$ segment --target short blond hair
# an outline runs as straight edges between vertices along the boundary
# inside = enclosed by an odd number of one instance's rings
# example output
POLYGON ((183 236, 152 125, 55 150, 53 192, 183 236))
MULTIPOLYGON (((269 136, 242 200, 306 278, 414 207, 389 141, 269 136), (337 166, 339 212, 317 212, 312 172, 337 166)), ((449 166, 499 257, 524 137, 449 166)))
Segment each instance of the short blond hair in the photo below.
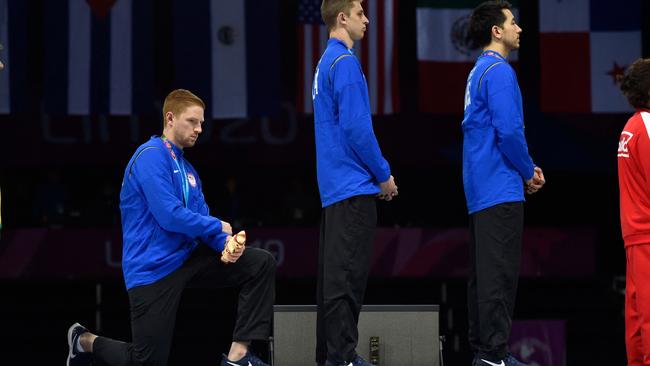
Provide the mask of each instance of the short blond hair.
POLYGON ((195 106, 199 106, 205 110, 205 103, 197 96, 188 90, 184 89, 176 89, 169 93, 165 99, 163 106, 162 117, 163 115, 163 129, 166 125, 165 117, 167 112, 171 112, 176 116, 182 114, 188 107, 195 106))
POLYGON ((350 15, 350 10, 352 9, 354 1, 359 1, 360 4, 363 0, 323 0, 321 6, 321 16, 323 20, 327 27, 328 31, 334 29, 337 23, 337 18, 338 14, 342 12, 348 16, 350 15))

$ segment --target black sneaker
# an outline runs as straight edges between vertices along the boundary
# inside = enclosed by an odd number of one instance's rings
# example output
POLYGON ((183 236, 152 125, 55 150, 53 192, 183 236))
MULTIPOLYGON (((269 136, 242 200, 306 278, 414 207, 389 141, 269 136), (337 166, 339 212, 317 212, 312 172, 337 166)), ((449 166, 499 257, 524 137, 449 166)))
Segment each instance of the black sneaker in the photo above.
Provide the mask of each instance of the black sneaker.
POLYGON ((67 359, 66 366, 83 366, 92 365, 92 358, 90 353, 82 352, 77 352, 76 345, 77 341, 82 334, 88 331, 85 327, 82 326, 78 323, 74 323, 68 330, 67 337, 69 348, 69 353, 67 359))
POLYGON ((222 356, 221 366, 270 366, 262 361, 251 352, 247 352, 245 356, 241 359, 237 361, 230 361, 224 353, 222 356))

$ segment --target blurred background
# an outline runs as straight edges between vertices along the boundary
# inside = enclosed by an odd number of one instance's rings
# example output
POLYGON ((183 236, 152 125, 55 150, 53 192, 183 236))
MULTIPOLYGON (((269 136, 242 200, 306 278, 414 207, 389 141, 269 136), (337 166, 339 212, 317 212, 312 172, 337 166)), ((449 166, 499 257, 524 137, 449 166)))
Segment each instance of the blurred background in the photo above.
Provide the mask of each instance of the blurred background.
MULTIPOLYGON (((0 364, 52 364, 62 362, 67 352, 65 331, 75 320, 106 336, 130 340, 128 301, 122 278, 119 194, 124 167, 137 146, 162 130, 161 102, 172 88, 189 88, 207 102, 206 121, 199 143, 185 155, 198 170, 212 214, 248 232, 250 244, 274 252, 278 261, 276 304, 314 304, 320 204, 315 173, 315 155, 310 92, 313 71, 327 38, 315 0, 0 0, 0 59, 6 66, 0 74, 0 185, 2 192, 2 225, 0 249, 0 364)), ((620 131, 633 112, 619 92, 616 79, 635 58, 650 55, 650 1, 528 0, 513 3, 522 32, 520 50, 511 55, 523 95, 526 133, 530 154, 545 173, 548 184, 526 202, 523 262, 510 350, 525 362, 544 366, 626 364, 623 319, 625 256, 619 227, 616 151, 620 131)), ((462 43, 469 13, 478 1, 408 0, 366 0, 362 3, 371 22, 365 38, 354 47, 367 76, 376 135, 401 192, 396 201, 379 203, 379 224, 366 304, 438 304, 445 365, 470 365, 471 357, 466 338, 467 217, 461 174, 463 92, 466 78, 477 55, 462 43)), ((214 364, 229 345, 234 320, 236 292, 189 290, 185 293, 177 321, 171 365, 214 364)))

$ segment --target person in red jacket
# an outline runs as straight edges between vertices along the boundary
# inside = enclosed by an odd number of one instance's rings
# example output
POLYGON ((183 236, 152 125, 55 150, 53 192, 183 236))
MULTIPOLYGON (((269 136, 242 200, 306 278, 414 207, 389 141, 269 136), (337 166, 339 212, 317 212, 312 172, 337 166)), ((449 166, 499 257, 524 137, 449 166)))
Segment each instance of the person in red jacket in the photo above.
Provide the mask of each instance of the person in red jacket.
POLYGON ((636 111, 626 124, 621 134, 618 149, 618 171, 620 198, 620 211, 621 225, 627 260, 626 276, 625 320, 626 346, 629 366, 650 365, 650 181, 650 59, 639 59, 630 65, 621 79, 621 90, 636 111))

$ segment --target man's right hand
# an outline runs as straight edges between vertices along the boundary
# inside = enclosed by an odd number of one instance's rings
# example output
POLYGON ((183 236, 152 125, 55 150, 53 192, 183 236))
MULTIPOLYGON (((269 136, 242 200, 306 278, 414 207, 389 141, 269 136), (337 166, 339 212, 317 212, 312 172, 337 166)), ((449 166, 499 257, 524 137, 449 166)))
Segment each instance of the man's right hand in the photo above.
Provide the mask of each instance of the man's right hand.
POLYGON ((533 177, 526 182, 526 194, 532 194, 536 192, 544 186, 545 182, 545 177, 540 167, 534 167, 534 173, 533 177))
POLYGON ((231 225, 227 222, 223 221, 221 221, 222 228, 222 232, 223 232, 229 235, 232 235, 232 229, 231 225))
POLYGON ((226 264, 230 263, 234 263, 241 257, 243 253, 246 248, 246 235, 245 231, 241 231, 236 235, 234 237, 229 235, 226 239, 226 241, 222 252, 221 261, 226 264))
POLYGON ((398 188, 394 181, 394 177, 391 175, 387 181, 380 183, 380 188, 381 190, 377 197, 382 200, 391 201, 394 197, 398 195, 398 188))

